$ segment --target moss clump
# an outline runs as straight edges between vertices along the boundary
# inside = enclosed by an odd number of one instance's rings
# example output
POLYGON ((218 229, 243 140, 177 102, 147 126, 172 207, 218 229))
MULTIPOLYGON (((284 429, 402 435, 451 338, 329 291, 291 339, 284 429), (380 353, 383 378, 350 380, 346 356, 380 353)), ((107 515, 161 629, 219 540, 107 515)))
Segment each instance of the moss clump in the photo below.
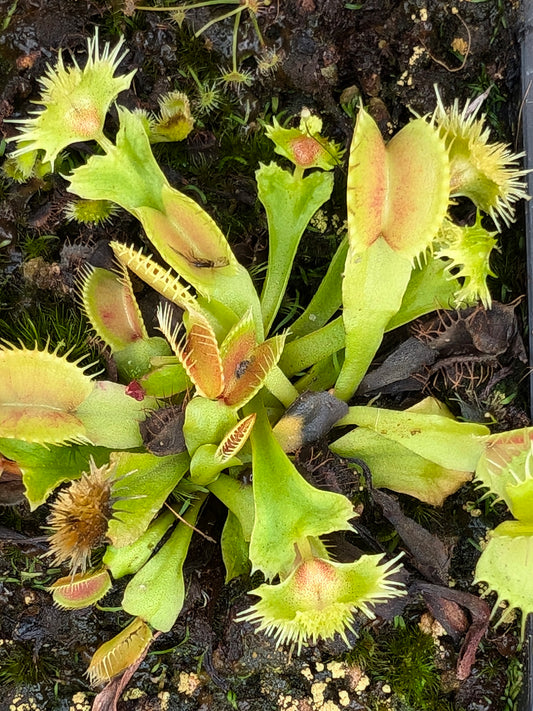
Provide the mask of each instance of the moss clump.
POLYGON ((58 677, 57 659, 51 653, 42 653, 36 654, 33 648, 24 644, 14 643, 3 645, 4 652, 0 658, 0 685, 5 686, 20 686, 26 684, 34 684, 58 677))
POLYGON ((367 631, 363 631, 347 658, 350 663, 359 665, 370 678, 372 683, 370 689, 374 688, 377 682, 381 682, 381 687, 388 686, 391 692, 387 697, 373 700, 372 711, 380 711, 385 708, 397 711, 443 711, 454 708, 442 690, 439 673, 435 661, 435 642, 432 636, 424 633, 415 623, 406 622, 401 618, 397 618, 397 624, 388 632, 382 630, 376 638, 367 631))

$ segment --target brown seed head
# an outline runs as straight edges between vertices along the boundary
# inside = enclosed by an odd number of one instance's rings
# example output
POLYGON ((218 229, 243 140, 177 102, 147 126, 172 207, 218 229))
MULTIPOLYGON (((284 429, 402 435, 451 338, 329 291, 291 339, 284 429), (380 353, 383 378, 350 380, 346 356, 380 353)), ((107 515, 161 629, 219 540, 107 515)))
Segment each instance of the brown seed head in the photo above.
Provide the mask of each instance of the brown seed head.
POLYGON ((52 507, 51 513, 47 521, 53 531, 49 539, 50 547, 49 555, 53 557, 55 565, 69 561, 73 572, 80 568, 83 573, 90 562, 91 551, 105 541, 109 521, 112 515, 112 505, 111 490, 113 469, 106 465, 98 468, 91 458, 89 473, 83 473, 81 479, 72 482, 68 488, 59 493, 52 507))

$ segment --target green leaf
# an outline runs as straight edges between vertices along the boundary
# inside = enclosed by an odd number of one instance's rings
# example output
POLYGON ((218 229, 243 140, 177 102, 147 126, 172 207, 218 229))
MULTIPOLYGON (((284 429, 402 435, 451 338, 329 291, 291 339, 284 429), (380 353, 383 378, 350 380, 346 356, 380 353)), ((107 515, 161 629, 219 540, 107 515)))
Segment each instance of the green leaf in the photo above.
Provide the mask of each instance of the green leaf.
POLYGON ((353 457, 362 459, 372 472, 372 484, 378 488, 386 488, 399 493, 407 494, 434 506, 441 506, 446 498, 472 477, 471 472, 447 469, 421 456, 401 445, 362 426, 348 433, 330 445, 331 451, 343 457, 353 457))
POLYGON ((115 361, 117 365, 119 376, 122 382, 128 383, 134 380, 140 380, 144 375, 150 371, 152 358, 169 357, 173 354, 169 345, 165 339, 155 336, 134 341, 122 349, 114 352, 115 361))
POLYGON ((176 357, 172 356, 167 358, 158 358, 152 359, 152 369, 140 378, 139 382, 146 394, 158 398, 167 398, 182 392, 191 387, 191 382, 182 365, 176 357))
POLYGON ((131 544, 143 534, 152 520, 188 469, 190 459, 186 453, 162 457, 158 457, 149 453, 143 454, 121 452, 112 454, 110 463, 116 463, 115 482, 112 489, 113 498, 117 500, 113 508, 113 518, 109 521, 108 537, 112 544, 118 548, 131 544))
POLYGON ((245 541, 249 542, 251 538, 254 522, 254 499, 252 486, 246 484, 226 474, 221 474, 217 480, 208 485, 209 491, 215 495, 239 520, 245 541))
POLYGON ((162 190, 167 181, 154 157, 140 116, 119 107, 120 126, 116 138, 116 146, 110 145, 105 155, 94 155, 83 165, 75 169, 69 177, 70 184, 69 191, 87 199, 98 200, 102 199, 111 200, 130 212, 142 206, 150 207, 156 210, 163 210, 162 190))
POLYGON ((200 486, 207 486, 216 480, 222 470, 232 466, 242 464, 238 458, 233 457, 225 461, 220 461, 216 456, 218 448, 216 444, 203 444, 195 450, 191 458, 190 471, 190 479, 196 484, 200 486))
POLYGON ((183 577, 183 567, 196 520, 200 507, 203 502, 203 497, 185 513, 184 519, 188 523, 180 522, 168 540, 162 547, 141 569, 130 582, 126 588, 123 599, 123 607, 130 614, 139 616, 156 629, 167 632, 171 629, 181 610, 185 595, 185 587, 183 577))
POLYGON ((143 421, 150 409, 155 409, 156 404, 155 400, 145 397, 142 401, 138 401, 126 394, 126 388, 122 385, 105 381, 99 381, 94 384, 93 391, 77 409, 77 415, 84 425, 86 430, 86 437, 95 445, 107 447, 111 449, 129 449, 139 447, 143 444, 139 429, 139 422, 143 421))
POLYGON ((120 548, 109 545, 103 558, 103 562, 109 569, 115 579, 137 572, 149 559, 162 538, 170 527, 177 519, 171 511, 167 510, 161 513, 148 527, 146 531, 134 542, 120 548))
POLYGON ((185 412, 185 419, 183 430, 188 450, 191 455, 203 444, 217 444, 221 442, 225 434, 237 424, 238 418, 235 410, 227 406, 220 400, 211 400, 201 397, 194 397, 187 405, 185 412))
POLYGON ((32 510, 40 506, 61 483, 79 478, 82 472, 89 470, 89 459, 93 458, 97 466, 102 466, 108 461, 110 453, 109 449, 87 445, 71 445, 67 447, 55 446, 46 446, 10 439, 0 439, 0 450, 4 456, 17 462, 23 473, 23 480, 26 490, 26 495, 32 510))
POLYGON ((285 374, 289 377, 298 373, 344 348, 345 342, 345 334, 342 317, 338 317, 321 328, 305 335, 285 345, 284 349, 279 362, 279 366, 285 374))
POLYGON ((249 574, 250 569, 250 563, 248 555, 249 551, 249 546, 244 538, 242 528, 238 518, 229 510, 227 517, 221 536, 221 546, 222 556, 226 572, 225 581, 227 583, 232 579, 241 575, 249 574))
POLYGON ((339 309, 342 302, 342 276, 344 271, 348 247, 347 238, 343 239, 331 261, 326 274, 319 285, 309 304, 303 313, 291 324, 287 340, 292 341, 314 331, 324 326, 339 309))
POLYGON ((355 425, 371 429, 380 435, 400 444, 415 453, 443 467, 472 473, 476 467, 484 448, 484 439, 491 431, 483 425, 475 423, 457 422, 446 415, 428 414, 411 410, 397 411, 371 407, 356 406, 350 408, 348 415, 338 422, 336 426, 355 425))
POLYGON ((304 178, 284 170, 274 163, 260 167, 256 174, 258 186, 258 195, 266 210, 269 229, 269 250, 268 269, 261 297, 261 306, 266 334, 268 332, 277 313, 288 282, 294 258, 302 235, 309 221, 319 207, 329 199, 333 185, 333 174, 316 171, 304 178))
POLYGON ((457 288, 457 282, 449 277, 448 270, 448 263, 440 259, 434 259, 428 258, 424 264, 413 269, 399 309, 388 323, 385 330, 389 331, 408 323, 426 314, 439 309, 448 309, 454 301, 454 294, 457 288))
POLYGON ((354 393, 369 367, 379 347, 388 324, 400 308, 412 271, 412 266, 409 260, 394 250, 380 237, 362 251, 356 252, 350 247, 345 266, 343 285, 343 318, 345 333, 345 360, 335 387, 335 395, 341 399, 348 400, 354 393))
POLYGON ((340 530, 351 530, 350 520, 355 515, 352 506, 348 499, 340 494, 316 489, 301 476, 275 439, 264 411, 259 413, 251 435, 255 520, 250 543, 250 558, 254 569, 261 569, 269 580, 278 574, 285 574, 290 570, 295 558, 295 545, 311 537, 316 537, 340 530))

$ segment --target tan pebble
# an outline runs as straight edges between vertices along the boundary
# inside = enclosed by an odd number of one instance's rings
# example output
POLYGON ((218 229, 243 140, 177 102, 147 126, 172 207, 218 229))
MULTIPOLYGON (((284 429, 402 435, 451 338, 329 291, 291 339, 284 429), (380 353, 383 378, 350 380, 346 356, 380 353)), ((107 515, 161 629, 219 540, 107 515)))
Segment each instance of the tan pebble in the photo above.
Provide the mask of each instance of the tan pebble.
POLYGON ((344 707, 348 706, 350 702, 350 698, 348 692, 345 690, 339 690, 339 701, 340 705, 344 707))
POLYGON ((346 666, 343 662, 334 661, 327 664, 327 669, 331 674, 332 678, 336 679, 340 678, 344 678, 346 674, 346 666))
POLYGON ((323 704, 324 698, 324 691, 327 685, 325 682, 317 682, 311 685, 311 693, 313 700, 314 704, 323 704))

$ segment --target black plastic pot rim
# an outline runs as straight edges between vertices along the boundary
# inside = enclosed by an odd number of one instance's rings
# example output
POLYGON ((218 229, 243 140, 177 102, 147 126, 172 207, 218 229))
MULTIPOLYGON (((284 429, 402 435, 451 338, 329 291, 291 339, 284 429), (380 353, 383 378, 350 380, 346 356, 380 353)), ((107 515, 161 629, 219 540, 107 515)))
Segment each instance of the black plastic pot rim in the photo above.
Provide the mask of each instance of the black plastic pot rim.
MULTIPOLYGON (((523 143, 525 154, 525 169, 533 170, 533 0, 523 0, 522 6, 523 16, 523 34, 521 40, 521 68, 523 105, 522 112, 523 134, 523 143)), ((529 365, 533 365, 533 208, 533 199, 525 203, 525 215, 528 285, 528 321, 529 365)), ((522 692, 518 704, 519 711, 533 711, 533 615, 529 614, 527 622, 526 631, 524 666, 524 682, 522 692)), ((533 420, 533 368, 530 372, 529 386, 530 396, 530 415, 533 420)), ((533 196, 533 172, 527 175, 529 195, 533 196)))

